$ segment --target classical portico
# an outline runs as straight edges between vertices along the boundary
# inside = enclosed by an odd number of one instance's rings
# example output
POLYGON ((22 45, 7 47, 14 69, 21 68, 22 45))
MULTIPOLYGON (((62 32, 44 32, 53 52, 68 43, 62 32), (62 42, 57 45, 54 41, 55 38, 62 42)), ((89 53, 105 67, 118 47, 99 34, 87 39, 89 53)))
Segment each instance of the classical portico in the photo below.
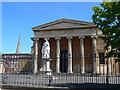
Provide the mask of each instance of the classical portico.
POLYGON ((81 73, 86 73, 86 71, 91 71, 95 73, 97 73, 96 60, 95 56, 97 53, 96 41, 97 37, 97 31, 96 27, 93 23, 80 21, 67 19, 62 19, 58 20, 45 24, 32 28, 34 32, 34 36, 35 35, 32 39, 34 43, 33 46, 33 50, 31 50, 35 52, 33 52, 34 58, 34 73, 37 73, 39 69, 40 66, 38 65, 41 58, 40 51, 41 53, 41 47, 43 43, 46 38, 49 40, 51 47, 51 55, 54 54, 56 58, 53 59, 51 63, 51 66, 54 72, 59 73, 63 72, 62 71, 62 68, 61 69, 63 63, 62 63, 61 59, 61 55, 67 53, 67 58, 66 62, 64 59, 64 69, 63 71, 66 71, 66 73, 72 73, 76 72, 76 65, 80 67, 80 69, 79 67, 81 73), (77 54, 81 57, 77 60, 73 60, 73 56, 76 54, 77 54), (92 54, 91 58, 89 59, 85 57, 85 54, 88 53, 92 54), (90 67, 92 66, 91 70, 89 70, 89 66, 90 67), (78 61, 78 63, 75 62, 78 61), (66 63, 68 64, 65 64, 66 63))

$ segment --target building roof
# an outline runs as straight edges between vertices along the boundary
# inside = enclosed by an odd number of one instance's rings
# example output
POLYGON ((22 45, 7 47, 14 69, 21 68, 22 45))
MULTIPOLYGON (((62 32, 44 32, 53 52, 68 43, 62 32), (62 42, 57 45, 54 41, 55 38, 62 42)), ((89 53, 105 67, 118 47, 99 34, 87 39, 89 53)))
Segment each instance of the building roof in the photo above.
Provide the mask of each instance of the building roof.
POLYGON ((88 27, 96 27, 96 25, 91 22, 79 21, 79 20, 65 19, 61 19, 51 22, 41 25, 31 28, 35 31, 38 30, 45 30, 56 29, 60 29, 71 28, 75 28, 88 27))

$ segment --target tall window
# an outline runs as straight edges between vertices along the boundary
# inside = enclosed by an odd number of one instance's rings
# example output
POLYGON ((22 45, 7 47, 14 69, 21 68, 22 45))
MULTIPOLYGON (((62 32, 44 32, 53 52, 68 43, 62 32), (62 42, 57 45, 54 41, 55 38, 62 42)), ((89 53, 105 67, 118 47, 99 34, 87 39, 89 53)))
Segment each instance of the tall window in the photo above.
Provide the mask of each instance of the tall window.
POLYGON ((105 64, 104 53, 99 53, 99 58, 100 64, 105 64))

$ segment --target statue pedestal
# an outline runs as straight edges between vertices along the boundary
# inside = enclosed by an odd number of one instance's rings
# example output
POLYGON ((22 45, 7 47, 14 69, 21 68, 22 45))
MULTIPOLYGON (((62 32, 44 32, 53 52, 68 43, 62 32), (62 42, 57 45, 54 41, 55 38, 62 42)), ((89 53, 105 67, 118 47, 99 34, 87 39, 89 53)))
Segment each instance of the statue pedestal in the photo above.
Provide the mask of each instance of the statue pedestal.
POLYGON ((52 70, 50 68, 50 63, 51 59, 47 58, 44 59, 43 57, 42 61, 42 65, 39 71, 39 73, 43 74, 50 75, 52 74, 52 70))

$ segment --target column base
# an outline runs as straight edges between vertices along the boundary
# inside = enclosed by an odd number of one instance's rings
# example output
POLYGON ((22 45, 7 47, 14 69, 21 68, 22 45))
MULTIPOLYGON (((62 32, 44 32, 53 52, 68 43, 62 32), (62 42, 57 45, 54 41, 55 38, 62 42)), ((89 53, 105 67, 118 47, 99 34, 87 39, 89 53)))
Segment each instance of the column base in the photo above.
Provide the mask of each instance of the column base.
POLYGON ((67 73, 74 73, 72 71, 68 71, 67 73))
POLYGON ((82 70, 81 74, 85 74, 84 70, 83 72, 82 70))
POLYGON ((97 74, 97 71, 93 71, 94 74, 97 74))
POLYGON ((38 73, 38 71, 34 71, 33 73, 34 75, 38 73))
POLYGON ((56 73, 62 73, 60 71, 56 71, 56 73))

